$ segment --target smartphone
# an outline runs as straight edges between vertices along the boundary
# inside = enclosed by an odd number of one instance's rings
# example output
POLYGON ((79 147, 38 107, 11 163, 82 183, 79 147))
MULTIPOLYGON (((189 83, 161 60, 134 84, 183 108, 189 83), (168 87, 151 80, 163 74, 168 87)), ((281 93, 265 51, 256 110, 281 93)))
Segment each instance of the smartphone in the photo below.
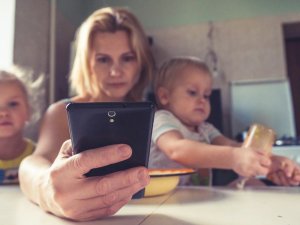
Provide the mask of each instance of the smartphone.
MULTIPOLYGON (((71 139, 73 148, 73 155, 89 149, 116 144, 126 144, 132 147, 132 156, 127 160, 103 167, 93 169, 86 174, 86 176, 101 176, 123 170, 139 166, 147 167, 148 163, 154 114, 154 105, 150 102, 108 102, 104 103, 69 103, 66 107, 68 117, 69 129, 71 139)), ((135 198, 140 198, 144 196, 144 190, 141 190, 132 197, 135 198)))

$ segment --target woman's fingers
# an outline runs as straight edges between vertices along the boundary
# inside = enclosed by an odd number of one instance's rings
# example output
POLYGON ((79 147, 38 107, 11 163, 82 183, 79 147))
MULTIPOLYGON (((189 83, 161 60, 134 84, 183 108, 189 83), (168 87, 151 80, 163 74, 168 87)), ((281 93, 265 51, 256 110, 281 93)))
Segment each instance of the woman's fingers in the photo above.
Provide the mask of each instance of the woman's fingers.
POLYGON ((96 167, 103 167, 126 159, 131 156, 131 148, 126 145, 113 145, 86 151, 72 156, 71 142, 67 141, 63 145, 59 154, 49 171, 48 188, 52 197, 49 205, 53 207, 51 211, 61 216, 77 220, 87 220, 107 216, 113 214, 121 207, 129 201, 133 195, 148 184, 150 178, 147 169, 143 167, 137 167, 99 177, 86 177, 84 174, 96 167))
POLYGON ((70 219, 71 218, 77 221, 88 221, 97 219, 109 216, 114 214, 131 200, 131 198, 126 198, 128 199, 124 199, 108 207, 104 208, 95 207, 88 211, 80 212, 73 214, 70 215, 70 219))
POLYGON ((72 218, 88 218, 92 215, 89 214, 98 215, 96 216, 110 215, 114 214, 118 208, 116 208, 116 205, 119 205, 120 207, 131 200, 131 196, 139 190, 140 190, 141 186, 139 183, 136 183, 131 186, 111 192, 105 195, 95 197, 87 199, 80 200, 75 204, 78 204, 77 208, 73 205, 69 207, 71 211, 66 210, 66 216, 72 218))
POLYGON ((102 167, 122 161, 127 159, 130 157, 132 152, 130 146, 121 144, 119 145, 112 145, 85 151, 72 156, 68 160, 68 165, 71 172, 72 170, 75 177, 81 177, 92 169, 102 167))
POLYGON ((99 196, 106 196, 119 190, 126 189, 126 191, 123 196, 119 196, 120 199, 126 197, 126 194, 131 196, 138 191, 146 186, 149 182, 149 177, 147 169, 142 167, 137 167, 139 168, 134 168, 114 173, 101 177, 95 177, 83 178, 82 182, 81 188, 77 189, 77 193, 72 194, 76 194, 78 199, 84 199, 93 198, 99 196))

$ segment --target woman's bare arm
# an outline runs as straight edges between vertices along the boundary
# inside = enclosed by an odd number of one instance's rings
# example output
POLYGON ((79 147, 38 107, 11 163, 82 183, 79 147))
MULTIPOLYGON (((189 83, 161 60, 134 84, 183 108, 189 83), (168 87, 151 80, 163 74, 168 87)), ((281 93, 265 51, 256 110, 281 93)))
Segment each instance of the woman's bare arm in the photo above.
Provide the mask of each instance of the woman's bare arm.
POLYGON ((121 161, 125 160, 131 156, 131 147, 121 144, 92 149, 72 156, 72 148, 70 140, 60 144, 69 136, 66 124, 66 118, 63 113, 59 118, 60 104, 56 108, 50 108, 46 113, 42 127, 40 139, 37 145, 36 153, 24 159, 20 166, 19 172, 21 189, 28 198, 40 206, 41 208, 58 216, 80 221, 91 220, 111 215, 116 212, 131 199, 132 195, 147 185, 149 181, 149 176, 146 168, 139 167, 107 175, 102 177, 85 177, 85 174, 93 168, 101 167, 121 161))

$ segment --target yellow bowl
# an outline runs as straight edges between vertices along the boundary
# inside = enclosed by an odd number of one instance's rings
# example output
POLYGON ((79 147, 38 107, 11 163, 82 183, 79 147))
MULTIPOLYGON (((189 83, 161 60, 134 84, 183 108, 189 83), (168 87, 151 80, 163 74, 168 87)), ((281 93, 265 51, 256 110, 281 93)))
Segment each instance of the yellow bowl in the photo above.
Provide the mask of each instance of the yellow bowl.
POLYGON ((179 174, 178 176, 174 176, 156 177, 151 177, 150 179, 150 183, 146 186, 145 191, 145 196, 147 197, 152 196, 156 196, 165 194, 175 189, 179 182, 179 174))
POLYGON ((176 188, 178 184, 180 179, 180 175, 185 175, 193 173, 194 171, 193 169, 189 169, 183 168, 181 169, 149 169, 150 179, 150 183, 146 186, 145 191, 145 197, 156 196, 165 194, 171 191, 176 188))

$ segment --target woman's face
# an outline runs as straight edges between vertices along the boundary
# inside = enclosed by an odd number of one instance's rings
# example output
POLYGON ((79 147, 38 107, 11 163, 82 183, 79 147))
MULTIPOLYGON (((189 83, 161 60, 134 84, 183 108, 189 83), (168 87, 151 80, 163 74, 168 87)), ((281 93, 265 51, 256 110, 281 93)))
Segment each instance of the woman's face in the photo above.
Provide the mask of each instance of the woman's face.
POLYGON ((118 31, 113 33, 109 32, 98 32, 94 37, 90 57, 90 68, 92 75, 97 77, 101 92, 99 98, 102 101, 123 101, 131 89, 132 89, 139 79, 140 73, 140 66, 136 54, 131 45, 128 34, 124 31, 118 31))

